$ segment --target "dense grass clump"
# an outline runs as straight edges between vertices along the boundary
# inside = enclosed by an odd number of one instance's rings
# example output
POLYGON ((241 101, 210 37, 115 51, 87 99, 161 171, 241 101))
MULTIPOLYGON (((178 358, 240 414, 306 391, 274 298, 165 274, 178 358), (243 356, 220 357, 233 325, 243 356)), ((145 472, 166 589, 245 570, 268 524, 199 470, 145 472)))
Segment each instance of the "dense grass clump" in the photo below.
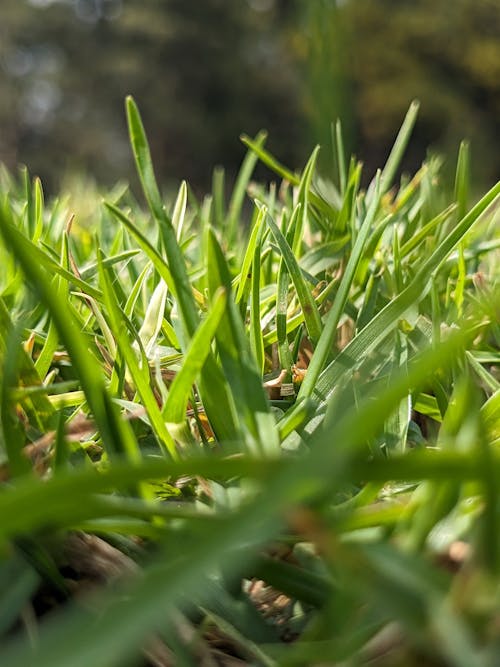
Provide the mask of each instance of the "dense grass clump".
POLYGON ((126 100, 131 142, 147 207, 138 204, 128 189, 117 187, 83 224, 63 197, 45 205, 40 181, 0 175, 0 383, 2 492, 0 496, 1 664, 11 667, 109 667, 113 665, 454 665, 468 667, 493 665, 500 650, 500 376, 498 184, 473 204, 469 198, 467 144, 461 145, 452 195, 440 181, 438 159, 430 159, 413 177, 394 180, 418 110, 412 104, 385 166, 364 191, 360 186, 362 165, 344 157, 340 127, 336 132, 336 183, 320 178, 315 171, 317 148, 300 174, 291 173, 265 150, 265 135, 243 139, 249 150, 228 201, 222 171, 215 171, 212 194, 199 202, 182 182, 174 202, 166 206, 156 182, 143 126, 134 101, 126 100), (275 173, 280 182, 266 187, 250 181, 258 158, 275 173), (249 224, 242 224, 247 200, 253 204, 249 224))

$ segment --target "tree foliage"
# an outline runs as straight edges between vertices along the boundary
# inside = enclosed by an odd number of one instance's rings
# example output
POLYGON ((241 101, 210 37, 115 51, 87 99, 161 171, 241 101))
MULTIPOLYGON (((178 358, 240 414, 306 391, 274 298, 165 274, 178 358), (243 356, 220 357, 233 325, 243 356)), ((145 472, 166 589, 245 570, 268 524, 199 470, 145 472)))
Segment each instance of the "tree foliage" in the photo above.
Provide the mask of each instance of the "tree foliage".
POLYGON ((393 128, 413 97, 420 100, 422 109, 406 164, 413 169, 420 164, 427 146, 446 152, 454 151, 462 137, 470 140, 477 158, 475 166, 477 179, 493 182, 500 170, 500 160, 494 146, 500 130, 500 14, 497 0, 459 0, 452 5, 446 0, 358 0, 339 3, 329 0, 312 0, 303 15, 305 47, 307 54, 310 105, 317 138, 326 141, 328 128, 324 121, 340 115, 351 134, 351 146, 365 156, 371 169, 383 160, 386 147, 391 144, 393 128), (336 89, 329 82, 336 82, 336 89))
MULTIPOLYGON (((331 121, 341 117, 349 149, 366 157, 368 175, 383 161, 395 126, 412 98, 419 98, 422 110, 404 167, 413 171, 421 163, 428 145, 440 151, 454 149, 462 137, 471 140, 477 179, 488 184, 496 178, 500 165, 494 146, 499 131, 500 93, 500 17, 496 0, 456 0, 451 11, 448 0, 366 0, 291 2, 280 0, 207 0, 191 3, 174 0, 3 0, 0 30, 0 160, 11 166, 24 161, 52 188, 66 171, 90 170, 99 181, 112 182, 122 177, 130 178, 132 171, 123 119, 123 97, 130 92, 139 101, 153 140, 154 160, 163 179, 185 177, 194 185, 206 190, 210 182, 212 165, 222 163, 234 174, 243 154, 238 134, 269 130, 273 151, 294 167, 303 163, 311 139, 328 147, 331 121)), ((331 169, 328 149, 319 156, 323 169, 331 169)))

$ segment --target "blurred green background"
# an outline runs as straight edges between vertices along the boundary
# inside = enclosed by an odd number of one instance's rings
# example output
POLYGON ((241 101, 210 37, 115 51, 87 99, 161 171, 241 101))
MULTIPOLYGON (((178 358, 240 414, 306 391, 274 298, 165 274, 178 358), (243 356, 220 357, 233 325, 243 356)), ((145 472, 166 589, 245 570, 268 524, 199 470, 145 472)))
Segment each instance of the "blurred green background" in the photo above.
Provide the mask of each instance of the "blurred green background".
POLYGON ((221 164, 233 175, 245 152, 238 136, 265 128, 269 133, 268 147, 291 168, 302 166, 315 143, 322 143, 322 170, 328 175, 331 151, 330 123, 339 116, 342 120, 348 149, 364 159, 366 178, 383 162, 410 101, 417 96, 421 102, 421 111, 405 167, 413 170, 431 149, 455 157, 460 139, 471 139, 475 183, 483 188, 498 178, 500 162, 497 140, 500 128, 500 2, 496 0, 201 0, 2 0, 0 19, 0 160, 11 167, 21 162, 41 177, 47 190, 54 190, 69 173, 90 173, 103 185, 132 177, 132 162, 127 139, 123 105, 124 96, 131 92, 139 104, 153 148, 157 170, 164 181, 186 178, 197 190, 209 189, 213 166, 221 164))

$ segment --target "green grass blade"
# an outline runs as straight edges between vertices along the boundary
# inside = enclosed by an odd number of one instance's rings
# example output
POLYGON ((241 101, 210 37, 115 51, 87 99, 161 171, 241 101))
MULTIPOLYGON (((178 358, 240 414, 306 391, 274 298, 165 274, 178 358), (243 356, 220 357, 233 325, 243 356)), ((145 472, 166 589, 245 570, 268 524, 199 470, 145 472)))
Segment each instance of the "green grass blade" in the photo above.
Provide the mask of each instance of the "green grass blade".
POLYGON ((381 193, 383 194, 389 190, 392 185, 394 178, 407 146, 418 114, 419 106, 419 102, 413 101, 410 106, 386 163, 382 171, 381 180, 381 193))
POLYGON ((286 239, 270 215, 268 214, 266 218, 267 223, 275 240, 278 245, 289 274, 294 284, 301 307, 308 332, 314 345, 320 337, 322 329, 322 324, 319 312, 313 296, 303 277, 301 270, 291 248, 286 239))
POLYGON ((182 181, 177 197, 172 215, 172 224, 176 232, 177 241, 180 242, 182 237, 183 230, 186 211, 187 199, 187 185, 185 181, 182 181))
POLYGON ((215 296, 212 306, 207 316, 194 335, 184 356, 181 369, 176 375, 170 389, 167 400, 162 410, 163 419, 167 422, 178 425, 184 422, 186 418, 186 408, 192 392, 192 388, 211 350, 211 344, 225 310, 227 299, 225 291, 220 290, 215 296))
MULTIPOLYGON (((48 372, 53 359, 53 355, 57 348, 58 340, 57 330, 53 322, 51 322, 48 330, 47 337, 38 358, 35 363, 35 367, 40 375, 41 379, 44 379, 48 372)), ((69 293, 68 284, 60 276, 54 277, 54 289, 58 292, 60 300, 65 301, 69 299, 69 293)), ((62 241, 61 258, 61 264, 67 271, 69 264, 68 239, 68 234, 64 232, 62 241)))
MULTIPOLYGON (((130 138, 139 175, 150 209, 163 234, 168 264, 172 279, 169 283, 161 271, 160 273, 175 296, 177 301, 186 344, 194 334, 199 324, 199 317, 182 252, 177 242, 174 228, 164 209, 155 178, 147 139, 137 107, 130 96, 126 103, 130 138)), ((230 404, 227 386, 214 358, 208 355, 200 380, 200 388, 204 405, 213 428, 219 438, 233 440, 236 434, 235 421, 224 407, 230 404)), ((154 252, 149 256, 155 264, 154 252)), ((119 219, 126 224, 123 215, 119 219)), ((147 249, 151 252, 150 243, 147 249)))
POLYGON ((161 279, 153 292, 149 301, 142 325, 138 333, 138 335, 146 354, 149 357, 153 349, 162 326, 165 310, 168 288, 165 282, 161 279))
POLYGON ((424 225, 407 241, 401 246, 400 251, 402 257, 405 257, 421 243, 426 239, 430 237, 433 230, 443 225, 455 210, 455 205, 451 205, 445 209, 430 221, 424 225))
MULTIPOLYGON (((105 267, 112 266, 119 263, 124 262, 138 255, 140 251, 136 249, 133 249, 124 251, 103 259, 103 264, 105 267)), ((83 280, 87 280, 95 276, 97 272, 97 263, 91 263, 80 271, 80 278, 83 280)))
POLYGON ((497 198, 500 194, 500 181, 489 190, 442 241, 428 259, 419 270, 414 280, 420 279, 433 273, 452 251, 464 236, 479 219, 481 216, 497 198))
MULTIPOLYGON (((242 142, 255 153, 262 162, 283 179, 296 186, 300 184, 300 177, 288 170, 281 164, 267 151, 260 145, 245 135, 241 135, 242 142)), ((336 214, 334 210, 322 197, 311 191, 309 195, 310 200, 313 205, 328 215, 336 214)))
POLYGON ((481 414, 486 432, 489 440, 489 442, 498 444, 500 441, 500 389, 497 389, 495 392, 481 408, 481 414))
POLYGON ((127 328, 131 328, 130 324, 124 326, 127 320, 117 301, 116 295, 104 268, 100 265, 99 274, 105 305, 109 320, 109 326, 115 338, 119 350, 127 366, 143 405, 147 413, 158 441, 164 452, 169 454, 174 459, 178 456, 174 441, 167 429, 150 385, 150 378, 147 360, 143 357, 140 364, 127 333, 127 328))
POLYGON ((335 148, 336 164, 338 172, 340 193, 343 197, 346 189, 347 175, 344 146, 342 132, 342 128, 340 120, 337 120, 335 124, 335 128, 332 127, 332 134, 333 144, 335 148))
POLYGON ((231 294, 231 281, 227 264, 213 230, 209 230, 208 267, 209 293, 214 295, 221 286, 226 288, 228 295, 226 311, 220 323, 216 338, 217 346, 226 377, 231 390, 235 408, 240 416, 239 422, 249 451, 273 456, 280 450, 274 420, 262 384, 262 375, 256 365, 237 306, 229 295, 231 294))
POLYGON ((500 382, 488 370, 484 368, 480 360, 482 358, 477 359, 475 355, 471 352, 467 350, 466 354, 467 362, 475 373, 485 386, 487 390, 494 392, 500 389, 500 382))
MULTIPOLYGON (((248 184, 258 159, 256 152, 253 149, 248 151, 244 159, 237 178, 231 197, 228 208, 227 237, 229 244, 236 239, 241 212, 248 184)), ((254 146, 258 148, 262 147, 267 137, 267 132, 260 131, 253 141, 254 146)))
POLYGON ((151 271, 151 263, 148 262, 141 272, 137 277, 128 296, 124 307, 124 311, 127 317, 131 318, 135 308, 136 303, 139 297, 141 291, 144 287, 144 284, 148 277, 151 271))
POLYGON ((26 436, 25 431, 16 414, 16 403, 12 396, 12 388, 17 386, 19 381, 19 368, 21 357, 24 351, 21 345, 18 328, 11 327, 6 339, 4 353, 2 361, 2 371, 0 385, 0 439, 8 460, 10 473, 13 479, 31 472, 31 463, 23 451, 26 436))
POLYGON ((105 206, 120 223, 123 224, 135 239, 140 247, 147 255, 160 276, 161 276, 170 290, 174 293, 174 282, 170 271, 165 261, 161 255, 134 224, 120 209, 110 202, 105 202, 105 206))
POLYGON ((469 142, 463 141, 460 145, 455 178, 454 197, 457 207, 458 219, 460 220, 466 215, 468 208, 468 204, 470 185, 470 159, 469 142))
POLYGON ((169 268, 172 275, 173 285, 173 291, 177 299, 182 323, 187 340, 193 336, 198 324, 199 320, 193 295, 184 260, 176 238, 176 233, 171 220, 167 216, 155 178, 149 147, 144 129, 137 106, 132 98, 128 97, 126 101, 126 105, 130 139, 138 173, 149 208, 163 235, 169 268))
POLYGON ((380 176, 378 175, 376 182, 375 193, 358 235, 335 297, 332 307, 328 314, 319 340, 305 379, 302 384, 299 393, 299 398, 303 398, 311 395, 331 351, 340 319, 346 304, 354 277, 363 254, 368 237, 372 227, 379 204, 380 194, 380 176))
POLYGON ((282 178, 294 185, 298 185, 300 181, 299 177, 294 174, 281 164, 267 151, 263 148, 262 143, 260 143, 255 140, 250 139, 247 135, 241 135, 240 138, 244 145, 248 147, 259 159, 275 173, 282 178))
MULTIPOLYGON (((254 245, 254 249, 252 265, 252 278, 250 300, 250 346, 253 352, 257 367, 263 376, 265 360, 263 337, 260 314, 261 257, 263 232, 261 227, 260 232, 254 245)), ((263 218, 265 215, 265 211, 263 211, 263 218)))
POLYGON ((237 278, 237 286, 235 298, 235 302, 239 303, 243 296, 248 281, 248 277, 255 252, 255 250, 261 228, 267 212, 267 207, 263 206, 258 209, 258 212, 253 225, 241 264, 241 269, 237 278))
POLYGON ((303 238, 303 233, 306 225, 309 208, 309 195, 314 171, 319 153, 320 147, 316 146, 304 169, 299 183, 298 190, 297 200, 301 207, 301 214, 296 221, 292 239, 288 238, 291 243, 292 250, 295 257, 298 258, 302 255, 301 249, 303 238))
POLYGON ((64 278, 68 283, 76 286, 82 291, 99 300, 102 298, 100 291, 87 282, 83 280, 66 269, 53 259, 49 254, 44 252, 23 235, 18 236, 18 244, 24 247, 25 253, 31 255, 33 263, 35 262, 45 269, 50 274, 56 274, 64 278))
POLYGON ((213 209, 213 223, 215 228, 219 230, 223 228, 225 217, 225 204, 224 200, 225 194, 225 173, 223 168, 215 168, 213 172, 212 185, 213 209))

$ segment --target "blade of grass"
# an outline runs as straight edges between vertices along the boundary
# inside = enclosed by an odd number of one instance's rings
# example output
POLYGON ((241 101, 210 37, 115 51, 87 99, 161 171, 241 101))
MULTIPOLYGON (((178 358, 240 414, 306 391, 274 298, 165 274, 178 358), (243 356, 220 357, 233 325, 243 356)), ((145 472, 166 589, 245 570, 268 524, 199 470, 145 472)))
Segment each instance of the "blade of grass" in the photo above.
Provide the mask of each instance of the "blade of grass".
POLYGON ((255 252, 256 245, 258 241, 259 233, 267 212, 267 207, 263 206, 259 208, 250 235, 241 264, 241 269, 236 279, 237 283, 237 288, 234 302, 239 303, 244 293, 253 259, 255 252))
POLYGON ((287 239, 290 243, 292 250, 294 256, 298 259, 302 254, 301 249, 303 237, 303 233, 307 222, 309 203, 309 195, 311 187, 312 179, 317 160, 320 147, 316 146, 307 163, 302 173, 300 181, 298 186, 297 201, 301 206, 300 212, 301 214, 296 220, 292 238, 287 235, 287 239))
POLYGON ((153 293, 149 301, 142 325, 138 333, 140 339, 146 354, 149 358, 157 339, 157 337, 162 327, 164 317, 168 287, 161 278, 153 293))
POLYGON ((311 395, 322 371, 332 348, 340 318, 344 310, 352 283, 358 266, 363 254, 364 248, 374 221, 378 207, 381 193, 380 188, 380 174, 376 178, 375 193, 353 248, 339 286, 331 309, 328 314, 306 376, 300 388, 298 397, 301 399, 311 395))
MULTIPOLYGON (((296 186, 300 185, 300 177, 292 173, 281 164, 267 151, 260 145, 244 134, 240 138, 242 142, 256 154, 260 160, 274 172, 289 183, 296 186)), ((331 205, 315 193, 311 191, 309 195, 311 203, 321 211, 330 216, 336 214, 331 205)))
POLYGON ((23 352, 21 344, 19 327, 11 327, 6 337, 0 388, 0 416, 1 438, 3 446, 8 458, 10 475, 14 478, 31 473, 31 463, 23 451, 26 436, 20 421, 16 414, 16 405, 12 398, 12 388, 17 386, 19 379, 19 368, 21 356, 23 352))
POLYGON ((124 225, 134 238, 142 250, 147 254, 153 265, 168 287, 170 291, 174 292, 174 282, 170 271, 165 261, 161 255, 146 238, 130 219, 117 207, 113 204, 109 202, 104 202, 104 205, 119 222, 124 225))
POLYGON ((339 188, 341 196, 343 197, 346 189, 347 177, 344 146, 343 141, 341 121, 337 120, 334 127, 332 126, 332 143, 335 148, 336 166, 337 166, 339 181, 339 188))
POLYGON ((198 329, 192 339, 184 357, 181 369, 176 375, 170 389, 167 400, 162 410, 163 419, 168 423, 177 424, 183 423, 186 418, 186 408, 191 395, 193 385, 204 364, 211 349, 211 344, 225 310, 227 299, 225 291, 221 289, 215 296, 212 306, 207 316, 198 329))
POLYGON ((172 224, 176 232, 176 237, 178 242, 181 241, 185 217, 187 201, 187 185, 185 181, 182 181, 177 197, 172 215, 172 224))
MULTIPOLYGON (((260 295, 261 273, 261 259, 263 234, 262 227, 260 227, 260 232, 255 243, 252 264, 252 279, 250 299, 250 345, 258 368, 262 377, 264 372, 265 356, 264 350, 263 335, 260 316, 260 295)), ((263 210, 263 217, 267 214, 263 210)))
MULTIPOLYGON (((229 204, 227 220, 227 238, 229 243, 234 242, 237 236, 241 212, 248 184, 255 167, 258 157, 254 150, 249 150, 246 155, 239 171, 229 204)), ((259 148, 263 146, 267 137, 267 133, 261 130, 254 139, 255 146, 259 148)))
POLYGON ((275 455, 279 448, 275 425, 262 384, 262 377, 252 353, 238 309, 231 296, 231 280, 227 264, 214 232, 210 228, 208 236, 208 260, 207 269, 210 294, 214 295, 221 286, 226 288, 228 295, 227 307, 217 332, 216 341, 227 382, 230 386, 234 402, 241 417, 239 421, 249 450, 268 455, 275 455))
POLYGON ((127 328, 133 328, 118 304, 115 292, 104 267, 99 266, 99 277, 105 305, 109 320, 109 325, 121 354, 126 364, 141 400, 151 422, 156 437, 162 450, 175 460, 178 456, 174 441, 167 429, 150 385, 149 369, 145 355, 141 360, 141 365, 137 358, 136 353, 127 334, 127 328), (123 325, 128 322, 127 327, 123 325))
POLYGON ((294 284, 304 317, 305 323, 310 337, 314 345, 319 340, 322 330, 322 324, 318 309, 311 291, 306 284, 297 261, 290 246, 282 233, 268 212, 266 219, 267 224, 270 228, 275 240, 278 245, 289 274, 294 284))
POLYGON ((395 175, 407 146, 418 114, 419 106, 419 101, 413 101, 410 106, 386 163, 382 171, 381 178, 381 195, 389 190, 392 185, 395 175))
POLYGON ((139 111, 133 99, 129 96, 126 100, 126 108, 130 139, 138 174, 142 185, 145 197, 154 219, 164 235, 165 247, 169 267, 172 277, 173 285, 169 286, 176 296, 187 341, 193 335, 198 325, 198 315, 184 260, 176 239, 176 234, 171 220, 167 216, 155 178, 149 147, 139 111))
POLYGON ((469 143, 463 140, 460 145, 455 178, 454 198, 457 205, 457 209, 458 219, 460 220, 466 215, 468 208, 468 204, 470 184, 470 158, 469 143))

